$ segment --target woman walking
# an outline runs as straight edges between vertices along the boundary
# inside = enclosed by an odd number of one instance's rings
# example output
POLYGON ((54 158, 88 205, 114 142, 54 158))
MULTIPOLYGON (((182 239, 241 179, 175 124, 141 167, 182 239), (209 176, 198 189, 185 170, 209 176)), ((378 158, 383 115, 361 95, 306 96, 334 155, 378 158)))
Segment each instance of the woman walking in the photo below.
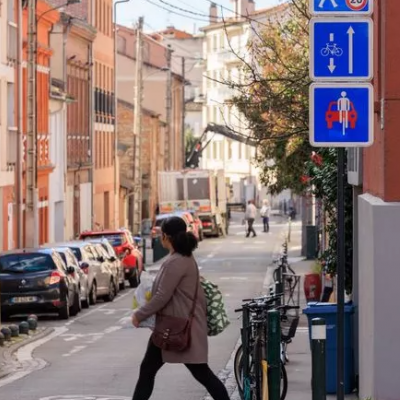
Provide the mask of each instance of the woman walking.
POLYGON ((132 317, 132 324, 137 327, 139 323, 153 315, 157 315, 155 329, 149 341, 146 353, 140 367, 139 378, 133 396, 133 400, 149 400, 153 392, 156 374, 165 363, 184 364, 196 380, 205 387, 214 400, 229 400, 229 395, 224 385, 211 370, 208 365, 208 350, 206 300, 200 283, 198 267, 192 253, 197 247, 197 240, 192 233, 186 232, 187 226, 183 219, 176 217, 171 217, 162 224, 162 245, 170 251, 170 255, 161 267, 154 281, 151 300, 135 312, 132 317), (189 341, 187 347, 182 350, 168 350, 158 347, 155 343, 160 344, 155 335, 161 327, 162 320, 161 315, 190 320, 189 329, 189 341))
POLYGON ((264 230, 262 231, 268 233, 269 231, 270 209, 270 207, 268 201, 268 200, 265 199, 263 202, 263 205, 260 211, 260 214, 263 220, 263 224, 264 230))

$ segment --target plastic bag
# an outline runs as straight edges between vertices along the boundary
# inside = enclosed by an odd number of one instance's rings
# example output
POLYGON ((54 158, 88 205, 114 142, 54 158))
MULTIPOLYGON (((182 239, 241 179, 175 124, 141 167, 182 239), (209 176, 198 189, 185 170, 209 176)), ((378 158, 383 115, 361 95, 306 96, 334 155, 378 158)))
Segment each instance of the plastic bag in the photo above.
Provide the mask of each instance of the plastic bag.
MULTIPOLYGON (((152 288, 154 280, 154 277, 150 274, 144 271, 143 271, 140 278, 140 283, 136 290, 134 294, 133 301, 133 310, 135 310, 146 304, 150 301, 152 294, 152 288)), ((156 316, 154 315, 141 322, 139 326, 141 328, 143 327, 153 329, 155 325, 155 320, 156 316)))

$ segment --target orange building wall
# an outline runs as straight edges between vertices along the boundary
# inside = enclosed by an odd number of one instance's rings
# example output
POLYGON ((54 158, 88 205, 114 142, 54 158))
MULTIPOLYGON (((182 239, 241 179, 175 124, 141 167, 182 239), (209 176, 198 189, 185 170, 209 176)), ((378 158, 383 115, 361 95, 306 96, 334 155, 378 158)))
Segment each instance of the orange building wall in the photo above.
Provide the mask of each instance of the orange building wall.
MULTIPOLYGON (((59 18, 59 13, 55 10, 47 12, 51 8, 46 2, 39 0, 37 3, 37 13, 38 19, 37 32, 38 44, 37 63, 38 67, 37 78, 37 156, 38 173, 37 174, 37 185, 39 193, 39 243, 42 244, 48 242, 48 211, 49 189, 49 175, 53 169, 49 157, 49 144, 48 140, 49 128, 49 75, 46 69, 49 68, 52 52, 50 48, 49 37, 49 32, 53 25, 59 18)), ((26 136, 27 130, 27 103, 28 91, 27 70, 25 65, 22 78, 23 82, 23 132, 26 136)), ((23 59, 27 62, 27 40, 28 14, 26 9, 23 9, 23 59)), ((24 139, 24 171, 23 175, 24 199, 26 195, 26 173, 25 169, 26 151, 26 139, 24 139)), ((25 211, 23 217, 23 224, 25 227, 25 211)))

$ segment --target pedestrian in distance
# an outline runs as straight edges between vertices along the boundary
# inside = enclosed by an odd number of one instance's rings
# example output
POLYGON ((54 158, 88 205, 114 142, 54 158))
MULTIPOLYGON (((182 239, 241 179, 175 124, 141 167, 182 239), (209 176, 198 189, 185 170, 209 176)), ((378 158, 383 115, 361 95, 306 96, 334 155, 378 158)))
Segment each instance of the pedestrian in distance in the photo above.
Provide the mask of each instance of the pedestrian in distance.
POLYGON ((263 202, 263 205, 260 211, 261 218, 262 216, 264 230, 262 231, 268 233, 269 231, 269 230, 270 211, 271 211, 268 201, 268 200, 265 199, 263 202))
POLYGON ((208 366, 208 337, 206 297, 201 285, 198 267, 192 253, 197 247, 197 240, 191 232, 186 232, 187 228, 186 224, 180 217, 172 217, 165 220, 162 226, 162 246, 170 251, 168 258, 162 265, 153 283, 152 296, 149 302, 136 310, 132 316, 132 324, 137 328, 142 321, 156 314, 155 326, 149 341, 147 349, 140 367, 139 376, 132 400, 149 400, 152 394, 157 373, 165 363, 178 364, 184 364, 196 380, 204 386, 214 400, 229 400, 229 395, 224 385, 208 366), (177 337, 173 338, 176 343, 168 342, 168 332, 173 330, 165 329, 166 320, 185 320, 189 322, 187 326, 188 338, 185 345, 177 350, 177 337), (166 336, 159 335, 160 332, 166 332, 166 336))
POLYGON ((252 232, 252 237, 256 237, 257 236, 253 226, 257 215, 257 209, 255 205, 254 204, 254 200, 249 200, 246 209, 245 215, 245 219, 247 222, 247 232, 246 237, 249 237, 252 232))

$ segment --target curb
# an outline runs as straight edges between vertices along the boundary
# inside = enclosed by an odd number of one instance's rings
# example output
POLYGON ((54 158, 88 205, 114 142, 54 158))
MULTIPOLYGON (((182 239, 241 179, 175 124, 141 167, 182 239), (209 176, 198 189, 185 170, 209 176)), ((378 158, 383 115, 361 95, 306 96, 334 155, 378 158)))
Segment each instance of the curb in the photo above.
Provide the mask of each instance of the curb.
POLYGON ((49 335, 54 332, 54 328, 45 328, 42 332, 36 334, 30 337, 26 340, 22 340, 21 342, 14 344, 9 347, 5 348, 0 348, 0 380, 4 378, 9 375, 15 371, 15 366, 19 362, 13 357, 15 352, 16 352, 21 348, 43 338, 49 335), (1 364, 6 364, 3 369, 1 364))

